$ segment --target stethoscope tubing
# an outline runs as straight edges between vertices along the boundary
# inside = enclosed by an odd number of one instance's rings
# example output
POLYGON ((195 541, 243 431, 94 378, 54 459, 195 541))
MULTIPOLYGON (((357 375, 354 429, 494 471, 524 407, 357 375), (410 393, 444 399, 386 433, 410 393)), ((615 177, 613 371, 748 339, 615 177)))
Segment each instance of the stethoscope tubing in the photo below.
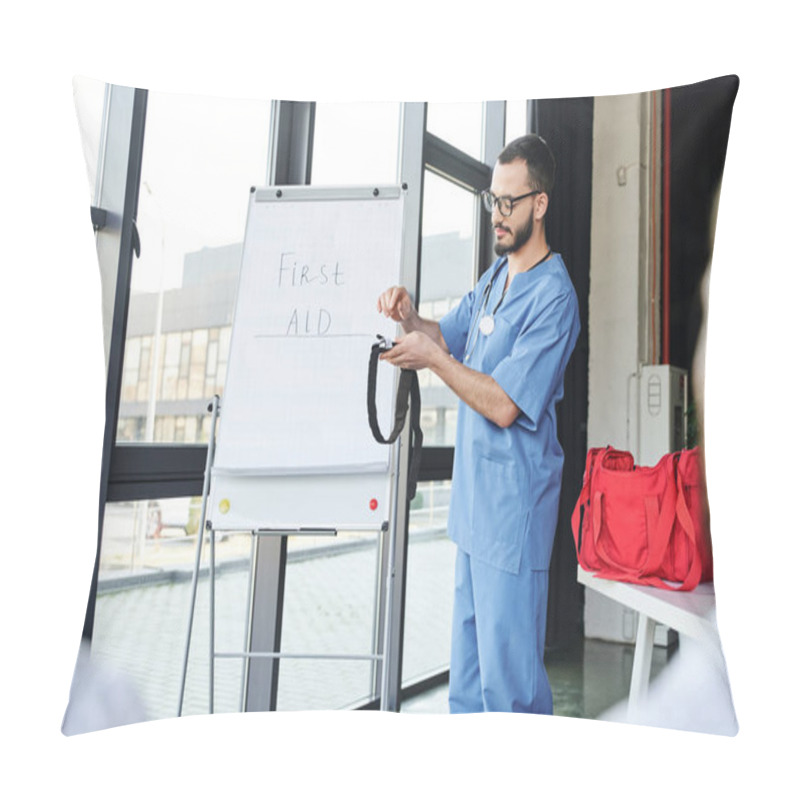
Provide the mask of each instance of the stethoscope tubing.
MULTIPOLYGON (((484 291, 480 307, 477 314, 473 316, 471 322, 465 347, 465 361, 469 360, 477 344, 479 332, 479 324, 485 313, 488 308, 488 304, 492 289, 496 279, 503 266, 507 263, 507 259, 503 259, 496 267, 492 276, 484 291), (475 333, 475 338, 470 351, 470 342, 472 339, 473 333, 475 333)), ((500 301, 497 305, 492 313, 493 318, 503 300, 502 296, 500 301)))

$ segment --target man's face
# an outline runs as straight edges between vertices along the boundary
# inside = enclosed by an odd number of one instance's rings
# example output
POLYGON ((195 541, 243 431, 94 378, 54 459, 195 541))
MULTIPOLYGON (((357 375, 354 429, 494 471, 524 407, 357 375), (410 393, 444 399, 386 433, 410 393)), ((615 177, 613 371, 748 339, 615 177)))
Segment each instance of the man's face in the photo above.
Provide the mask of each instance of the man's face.
MULTIPOLYGON (((519 250, 530 238, 534 229, 534 201, 539 194, 516 201, 513 205, 511 214, 507 217, 502 216, 495 204, 492 213, 492 221, 496 239, 494 250, 499 257, 519 250)), ((508 164, 496 164, 490 190, 497 197, 518 197, 531 191, 526 163, 522 160, 518 159, 508 164)))

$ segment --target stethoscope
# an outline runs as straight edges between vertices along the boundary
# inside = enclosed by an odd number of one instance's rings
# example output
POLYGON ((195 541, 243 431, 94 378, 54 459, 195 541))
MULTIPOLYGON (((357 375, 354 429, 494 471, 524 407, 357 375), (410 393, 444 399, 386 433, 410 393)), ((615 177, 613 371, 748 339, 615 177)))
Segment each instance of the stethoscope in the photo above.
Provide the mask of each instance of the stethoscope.
MULTIPOLYGON (((503 266, 507 263, 507 259, 503 259, 497 266, 484 291, 478 313, 472 320, 468 333, 465 349, 466 355, 464 361, 468 361, 472 355, 477 344, 478 336, 476 329, 476 321, 478 331, 487 337, 491 335, 495 328, 495 316, 510 287, 510 283, 504 288, 500 298, 491 313, 487 313, 489 299, 496 279, 503 266), (470 349, 470 342, 474 334, 475 338, 470 349)), ((545 256, 525 271, 530 271, 543 262, 551 255, 552 250, 549 248, 545 256)))

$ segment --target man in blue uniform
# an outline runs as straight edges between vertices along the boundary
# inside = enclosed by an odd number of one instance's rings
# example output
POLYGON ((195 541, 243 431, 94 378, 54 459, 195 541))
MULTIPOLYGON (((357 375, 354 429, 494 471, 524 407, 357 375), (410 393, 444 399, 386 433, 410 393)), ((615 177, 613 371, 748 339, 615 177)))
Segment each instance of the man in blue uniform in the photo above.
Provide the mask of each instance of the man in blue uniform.
POLYGON ((563 375, 580 330, 576 294, 561 257, 549 249, 545 232, 545 216, 556 170, 553 157, 544 140, 534 134, 512 141, 500 155, 494 169, 490 191, 483 192, 483 202, 492 215, 498 259, 461 303, 438 322, 421 318, 404 287, 391 287, 378 298, 378 310, 400 323, 405 335, 381 357, 400 368, 429 368, 460 397, 448 530, 457 547, 449 699, 451 713, 494 711, 552 714, 552 694, 543 663, 549 566, 558 512, 563 454, 557 438, 555 405, 563 395, 563 375))

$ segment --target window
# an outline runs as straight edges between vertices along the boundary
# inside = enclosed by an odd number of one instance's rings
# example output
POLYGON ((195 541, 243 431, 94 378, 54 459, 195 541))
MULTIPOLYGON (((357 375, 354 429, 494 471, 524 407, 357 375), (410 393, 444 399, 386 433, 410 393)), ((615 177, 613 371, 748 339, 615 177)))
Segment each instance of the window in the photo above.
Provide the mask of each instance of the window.
MULTIPOLYGON (((376 651, 379 533, 339 531, 335 537, 289 537, 284 601, 281 649, 284 653, 314 655, 373 655, 376 651)), ((379 662, 357 659, 285 658, 280 664, 277 700, 277 710, 319 710, 351 707, 369 700, 373 696, 375 678, 380 672, 379 662)))
MULTIPOLYGON (((133 261, 122 373, 116 453, 137 450, 123 445, 172 443, 183 459, 183 445, 208 441, 211 422, 206 408, 211 397, 224 389, 233 305, 250 187, 266 183, 270 122, 270 103, 148 93, 137 223, 142 252, 133 261)), ((91 609, 93 653, 128 673, 136 681, 151 719, 176 716, 200 513, 200 497, 162 497, 173 489, 155 488, 147 475, 141 492, 151 499, 105 503, 97 594, 91 609)), ((216 562, 226 564, 216 583, 217 648, 241 651, 246 621, 250 535, 230 535, 218 543, 216 562)), ((183 713, 205 713, 208 708, 208 581, 199 581, 183 713)), ((217 689, 215 710, 237 711, 241 702, 243 662, 226 660, 215 666, 217 689)), ((160 454, 136 468, 159 476, 160 454)), ((197 469, 190 457, 177 471, 197 469)), ((116 163, 100 168, 110 174, 116 163)))
POLYGON ((392 184, 397 183, 399 124, 400 107, 398 103, 375 102, 371 103, 317 103, 315 113, 313 157, 311 184, 347 185, 392 184))
MULTIPOLYGON (((92 654, 111 667, 124 671, 134 683, 150 719, 170 718, 177 715, 199 522, 200 498, 184 498, 106 504, 103 541, 92 643, 92 654)), ((218 650, 241 650, 245 633, 249 577, 250 535, 228 535, 216 542, 215 561, 219 570, 215 583, 216 626, 215 641, 218 650)), ((208 665, 209 605, 208 580, 199 580, 183 709, 184 714, 207 713, 209 692, 208 665)), ((215 665, 215 709, 223 713, 240 710, 243 664, 239 660, 219 659, 215 665)), ((205 546, 202 564, 207 567, 209 547, 205 546)))
POLYGON ((479 102, 461 103, 437 102, 428 104, 427 130, 439 138, 444 140, 473 158, 481 160, 483 137, 483 120, 484 104, 479 102))
POLYGON ((407 685, 447 669, 449 665, 452 616, 453 583, 456 550, 446 533, 450 494, 450 481, 433 481, 418 484, 417 494, 412 502, 409 523, 409 538, 403 662, 403 682, 407 685))
MULTIPOLYGON (((475 231, 476 195, 429 171, 426 173, 423 209, 423 229, 420 283, 420 312, 423 317, 439 320, 471 290, 475 277, 475 231)), ((450 446, 454 445, 457 398, 445 384, 431 372, 426 370, 419 374, 423 414, 423 437, 426 446, 450 446)))
POLYGON ((506 144, 527 133, 527 101, 523 100, 522 101, 506 102, 505 141, 506 144))
POLYGON ((207 440, 207 427, 200 424, 210 400, 224 388, 230 332, 250 187, 266 182, 270 105, 266 102, 149 93, 137 224, 141 241, 141 256, 134 261, 123 373, 123 387, 117 441, 193 443, 207 440))

